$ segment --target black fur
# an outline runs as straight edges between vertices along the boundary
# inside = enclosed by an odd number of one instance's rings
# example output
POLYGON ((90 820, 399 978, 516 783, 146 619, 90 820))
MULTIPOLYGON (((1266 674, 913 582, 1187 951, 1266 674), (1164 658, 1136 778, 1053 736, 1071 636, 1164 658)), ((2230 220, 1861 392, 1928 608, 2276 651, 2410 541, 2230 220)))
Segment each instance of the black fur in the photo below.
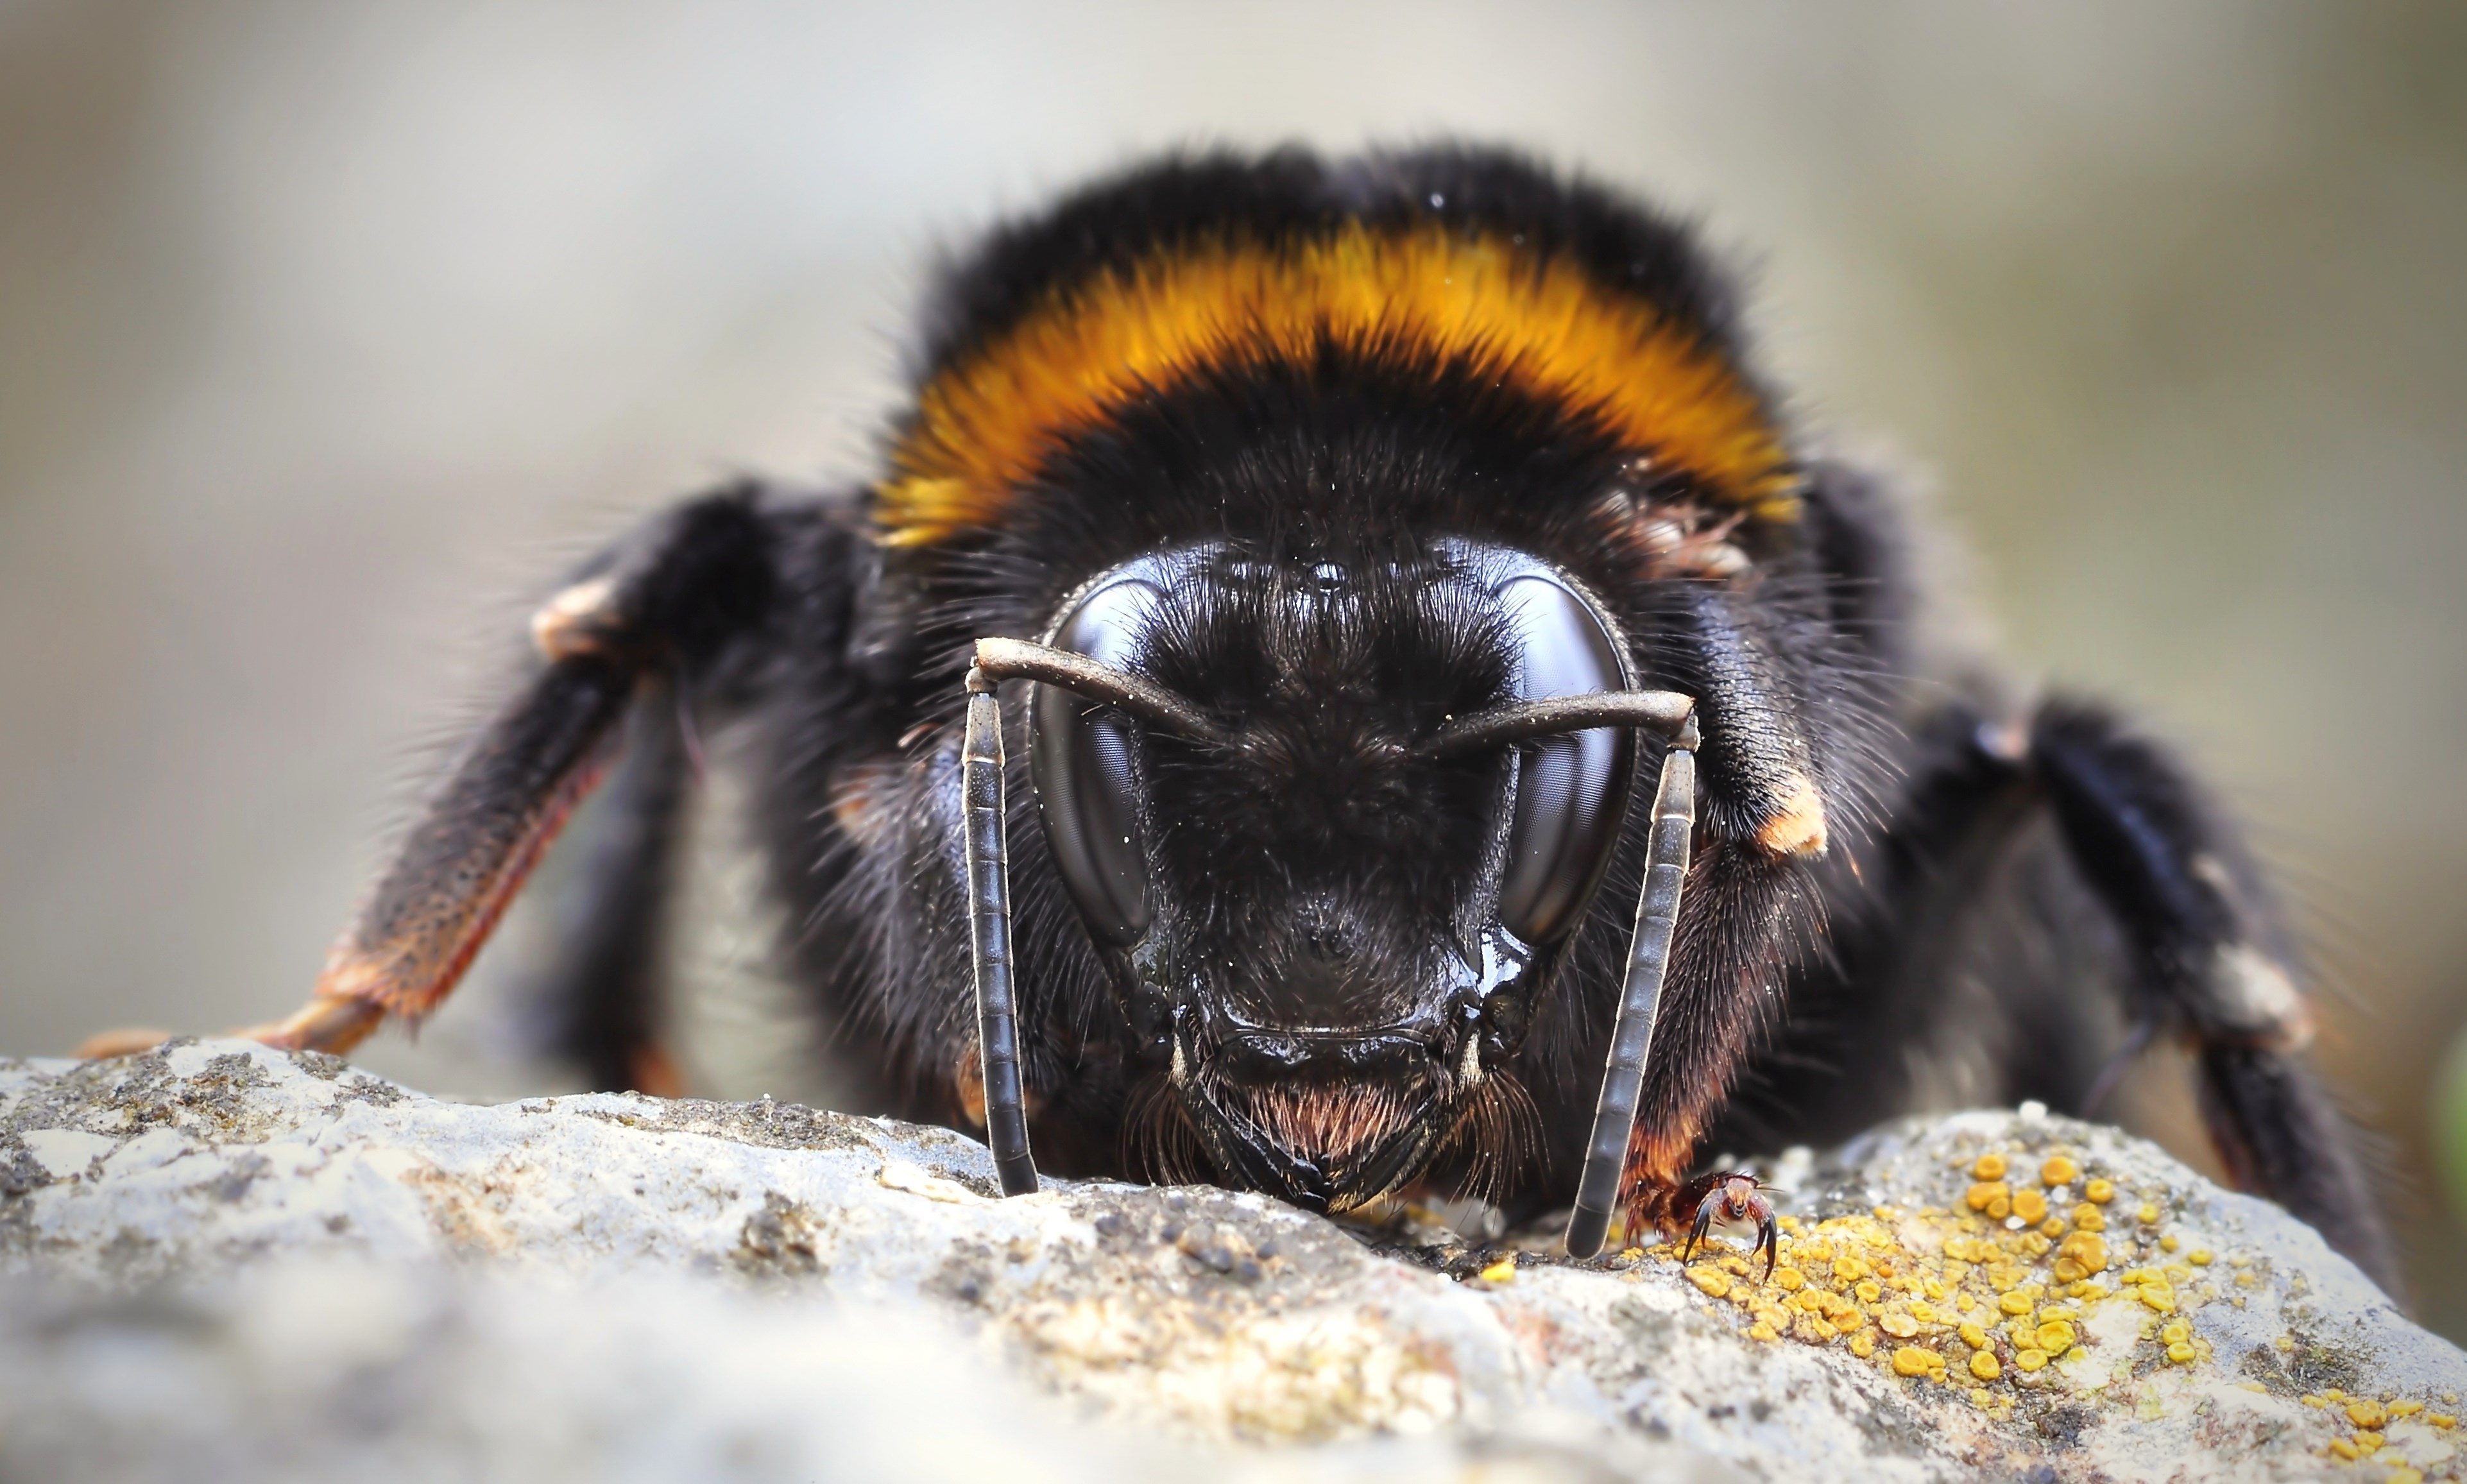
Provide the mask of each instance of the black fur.
POLYGON ((681 721, 683 706, 668 677, 650 679, 625 720, 622 760, 598 797, 592 825, 565 847, 589 849, 568 900, 557 905, 559 954, 540 967, 525 997, 540 1022, 538 1038, 574 1062, 593 1087, 622 1091, 640 1087, 645 1066, 658 1051, 667 987, 664 971, 690 761, 681 721))
MULTIPOLYGON (((1674 576, 1640 557, 1604 497, 1685 506, 1700 494, 1670 475, 1640 476, 1596 419, 1451 367, 1331 348, 1307 367, 1219 369, 1139 397, 1056 452, 992 528, 887 554, 868 541, 866 499, 740 489, 688 506, 622 550, 628 675, 671 675, 704 709, 748 711, 763 729, 757 783, 776 889, 795 912, 794 960, 839 1035, 868 1051, 881 1110, 965 1124, 962 1068, 974 1046, 967 927, 954 861, 960 677, 977 637, 1040 637, 1083 579, 1148 552, 1199 546, 1240 553, 1259 585, 1182 595, 1145 666, 1247 739, 1234 751, 1151 737, 1143 755, 1156 877, 1177 914, 1166 951, 1100 949, 1049 863, 1013 696, 1011 851, 1026 1081, 1039 1162, 1066 1174, 1173 1173, 1215 1149, 1215 1179, 1259 1180, 1160 1091, 1176 1024, 1329 1015, 1359 1030, 1428 1011, 1496 851, 1504 759, 1408 764, 1397 749, 1419 731, 1499 698, 1507 665, 1488 619, 1372 575, 1313 623, 1279 625, 1314 565, 1409 570, 1449 537, 1526 551, 1573 576, 1617 624, 1640 685, 1697 695, 1706 734, 1698 844, 1641 1114, 1638 1168, 1658 1216, 1710 1137, 1837 1137, 1942 1090, 2078 1107, 2134 1022, 2182 1032, 2199 1047, 2207 1106, 2232 1165, 2388 1279, 2390 1256, 2343 1132, 2297 1055, 2302 1011, 2262 992, 2293 960, 2255 876, 2178 766, 2097 711, 2064 706, 2018 716, 1963 677, 1912 675, 1912 576, 1890 492, 1855 467, 1807 457, 1804 519, 1740 533, 1753 570, 1730 580, 1674 576), (1799 776, 1818 785, 1832 836, 1828 860, 1777 859, 1754 836, 1799 776), (1996 955, 2017 922, 2076 922, 2086 902, 2099 925, 2048 935, 2061 953, 1996 955)), ((1447 148, 1325 163, 1302 151, 1170 159, 1098 184, 995 234, 950 268, 925 317, 920 380, 971 351, 1073 283, 1176 242, 1281 238, 1350 220, 1482 226, 1574 262, 1735 362, 1744 353, 1727 284, 1671 222, 1506 153, 1447 148)), ((1437 1179, 1482 1175, 1506 1205, 1530 1211, 1570 1199, 1643 865, 1643 806, 1636 802, 1587 916, 1466 1028, 1432 1023, 1432 1060, 1378 1073, 1380 1096, 1448 1102, 1462 1037, 1481 1036, 1491 1083, 1415 1156, 1437 1179), (1483 1158, 1527 1140, 1532 1159, 1483 1158)), ((1203 1046, 1231 1097, 1272 1098, 1325 1082, 1318 1043, 1288 1038, 1292 1086, 1241 1059, 1268 1054, 1232 1031, 1203 1046)), ((656 769, 625 797, 646 821, 601 910, 645 922, 668 798, 656 769)), ((623 953, 600 954, 610 1011, 650 1004, 623 953)), ((572 1047, 600 1068, 616 1030, 575 1022, 572 1047)), ((604 923, 583 941, 623 947, 648 929, 604 923)))

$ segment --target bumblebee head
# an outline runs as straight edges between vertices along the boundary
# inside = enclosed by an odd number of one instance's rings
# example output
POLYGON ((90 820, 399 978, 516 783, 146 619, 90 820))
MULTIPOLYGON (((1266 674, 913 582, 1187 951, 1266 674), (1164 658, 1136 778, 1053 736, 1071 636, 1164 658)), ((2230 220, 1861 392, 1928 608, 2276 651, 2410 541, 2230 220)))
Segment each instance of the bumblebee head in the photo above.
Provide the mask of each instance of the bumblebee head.
MULTIPOLYGON (((1715 826, 1802 856, 1822 844, 1806 751, 1768 704, 1776 673, 1737 616, 1767 557, 1798 551, 1802 478, 1769 397, 1742 364, 1721 294, 1678 232, 1573 188, 1549 214, 1517 190, 1413 188, 1413 171, 1296 179, 1291 212, 1219 211, 1201 191, 1095 253, 1080 227, 1138 192, 1122 184, 1028 230, 1011 288, 966 298, 931 354, 870 508, 887 567, 912 561, 937 632, 1041 636, 979 641, 970 726, 991 745, 1001 679, 1036 681, 1028 730, 1044 841, 1034 851, 1038 933, 1075 925, 1044 914, 1065 895, 1104 960, 1129 1039, 1153 1068, 1126 1120, 1132 1139, 1169 1109, 1169 1158, 1151 1162, 1337 1209, 1455 1166, 1449 1144, 1488 1153, 1519 1063, 1601 1023, 1543 1002, 1628 823, 1640 727, 1676 732, 1694 703, 1641 689, 1622 615, 1649 624, 1654 675, 1705 697, 1715 826)), ((1026 1131, 998 1128, 1019 1088, 1004 920, 975 934, 987 1131, 1025 1189, 1026 1131)), ((1607 1083, 1585 1187, 1616 1178, 1636 1087, 1607 1083)), ((972 922, 1007 911, 976 853, 968 866, 972 922)), ((1077 975, 1067 981, 1077 1024, 1103 1018, 1103 988, 1077 975)), ((1647 851, 1679 878, 1686 831, 1647 851)), ((1001 814, 968 806, 989 851, 1001 814)), ((1641 1065, 1650 997, 1627 1061, 1641 1065)))
POLYGON ((1525 1032, 1537 988, 1600 881, 1626 813, 1637 751, 1628 731, 1614 726, 1514 737, 1470 733, 1476 720, 1527 702, 1626 693, 1633 678, 1617 624, 1577 581, 1534 556, 1497 546, 1445 539, 1412 551, 1291 556, 1222 543, 1147 554, 1098 575, 1065 600, 1045 642, 1139 686, 1109 695, 1046 683, 1030 702, 1030 765, 1052 861, 1092 935, 1112 959, 1124 1010, 1220 1177, 1314 1207, 1342 1209, 1390 1192, 1418 1174, 1474 1108, 1525 1032))

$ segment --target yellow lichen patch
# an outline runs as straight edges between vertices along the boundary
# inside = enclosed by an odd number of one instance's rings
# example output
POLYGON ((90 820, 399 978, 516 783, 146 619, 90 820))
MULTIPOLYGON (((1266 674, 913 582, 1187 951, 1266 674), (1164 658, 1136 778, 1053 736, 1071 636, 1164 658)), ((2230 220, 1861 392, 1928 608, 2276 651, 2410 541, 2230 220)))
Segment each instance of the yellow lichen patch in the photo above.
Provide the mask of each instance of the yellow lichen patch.
POLYGON ((1493 1284, 1506 1284, 1515 1281, 1517 1270, 1516 1258, 1511 1254, 1503 1257, 1481 1270, 1479 1276, 1482 1281, 1493 1284))
POLYGON ((2137 1208, 2136 1217, 2141 1225, 2155 1225, 2162 1219, 2162 1212, 2157 1204, 2152 1203, 2144 1203, 2137 1208))
MULTIPOLYGON (((1942 1166, 1941 1203, 1912 1203, 1784 1225, 1778 1264, 1769 1283, 1754 1261, 1730 1251, 1689 1270, 1689 1281, 1741 1308, 1743 1330, 1757 1339, 1838 1346, 1896 1375, 1959 1388, 2001 1416, 2022 1389, 2105 1395, 2109 1383, 2157 1364, 2199 1368, 2214 1357, 2179 1315, 2212 1296, 2189 1254, 2159 1268, 2166 1218, 2162 1191, 2119 1191, 2111 1179, 2091 1174, 2076 1154, 2024 1147, 1971 1151, 1942 1166), (2141 1225, 2106 1220, 2103 1206, 2132 1212, 2145 1203, 2159 1220, 2141 1225), (2059 1210, 2073 1190, 2092 1198, 2059 1210)), ((1664 1245, 1654 1253, 1676 1259, 1677 1249, 1664 1245)))
POLYGON ((2095 1231, 2085 1229, 2072 1232, 2057 1248, 2053 1273, 2059 1281, 2069 1283, 2079 1281, 2105 1270, 2108 1265, 2108 1251, 2104 1239, 2095 1231))
POLYGON ((2362 1457, 2362 1452, 2355 1444, 2344 1438, 2331 1440, 2328 1446, 2329 1452, 2347 1461, 2355 1461, 2362 1457))
POLYGON ((2358 1399, 2348 1403, 2343 1411, 2347 1418, 2357 1428, 2375 1429, 2384 1427, 2389 1416, 2381 1403, 2368 1399, 2358 1399))

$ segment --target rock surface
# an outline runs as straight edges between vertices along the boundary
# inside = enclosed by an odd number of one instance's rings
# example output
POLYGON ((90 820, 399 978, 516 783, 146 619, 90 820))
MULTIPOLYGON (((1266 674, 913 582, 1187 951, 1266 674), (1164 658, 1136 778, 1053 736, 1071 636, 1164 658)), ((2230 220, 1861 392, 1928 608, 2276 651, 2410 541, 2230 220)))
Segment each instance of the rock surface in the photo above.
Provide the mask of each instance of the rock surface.
POLYGON ((947 1132, 803 1110, 593 1094, 480 1108, 431 1101, 326 1057, 184 1041, 111 1063, 0 1063, 0 1478, 892 1478, 1285 1477, 2266 1479, 2459 1477, 2455 1424, 2467 1356, 2406 1321, 2356 1270, 2272 1205, 2217 1189, 2145 1143, 2032 1112, 1964 1113, 1884 1130, 1822 1163, 1792 1156, 1770 1171, 1794 1216, 1774 1282, 1731 1251, 1685 1270, 1662 1248, 1587 1265, 1462 1247, 1430 1225, 1365 1235, 1249 1194, 1057 1181, 1023 1200, 998 1201, 984 1149, 947 1132))

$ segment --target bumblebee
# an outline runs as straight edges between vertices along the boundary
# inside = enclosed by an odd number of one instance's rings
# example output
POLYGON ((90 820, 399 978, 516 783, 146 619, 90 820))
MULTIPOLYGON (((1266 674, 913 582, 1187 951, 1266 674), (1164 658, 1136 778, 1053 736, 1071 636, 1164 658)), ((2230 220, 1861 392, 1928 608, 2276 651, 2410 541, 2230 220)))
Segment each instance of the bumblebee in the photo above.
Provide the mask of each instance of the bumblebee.
POLYGON ((2229 1168, 2387 1281, 2391 1256, 2348 1131, 2301 1055, 2312 1025, 2277 909, 2222 817, 2170 753, 2094 704, 2017 701, 1989 672, 1931 658, 1903 515, 1887 480, 1816 447, 1751 361, 1731 283, 1672 219, 1506 151, 1440 147, 1331 160, 1301 151, 1178 155, 1102 180, 994 232, 944 268, 923 318, 911 391, 870 483, 835 492, 742 482, 675 505, 573 573, 534 617, 535 666, 448 766, 298 1014, 251 1032, 275 1045, 335 1051, 438 1009, 575 806, 600 785, 612 828, 555 982, 567 1050, 603 1086, 670 1092, 656 948, 697 728, 733 717, 752 729, 752 794, 794 971, 869 1075, 876 1110, 985 1133, 1007 1191, 1035 1189, 1037 1165, 1076 1175, 1219 1182, 1337 1212, 1404 1191, 1467 1191, 1520 1218, 1571 1206, 1570 1253, 1597 1251, 1613 1218, 1672 1231, 1752 1223, 1771 1261, 1773 1208, 1751 1178, 1699 1160, 1753 1140, 1823 1143, 1948 1094, 2087 1112, 2154 1036, 2188 1045, 2208 1130, 2229 1168))

